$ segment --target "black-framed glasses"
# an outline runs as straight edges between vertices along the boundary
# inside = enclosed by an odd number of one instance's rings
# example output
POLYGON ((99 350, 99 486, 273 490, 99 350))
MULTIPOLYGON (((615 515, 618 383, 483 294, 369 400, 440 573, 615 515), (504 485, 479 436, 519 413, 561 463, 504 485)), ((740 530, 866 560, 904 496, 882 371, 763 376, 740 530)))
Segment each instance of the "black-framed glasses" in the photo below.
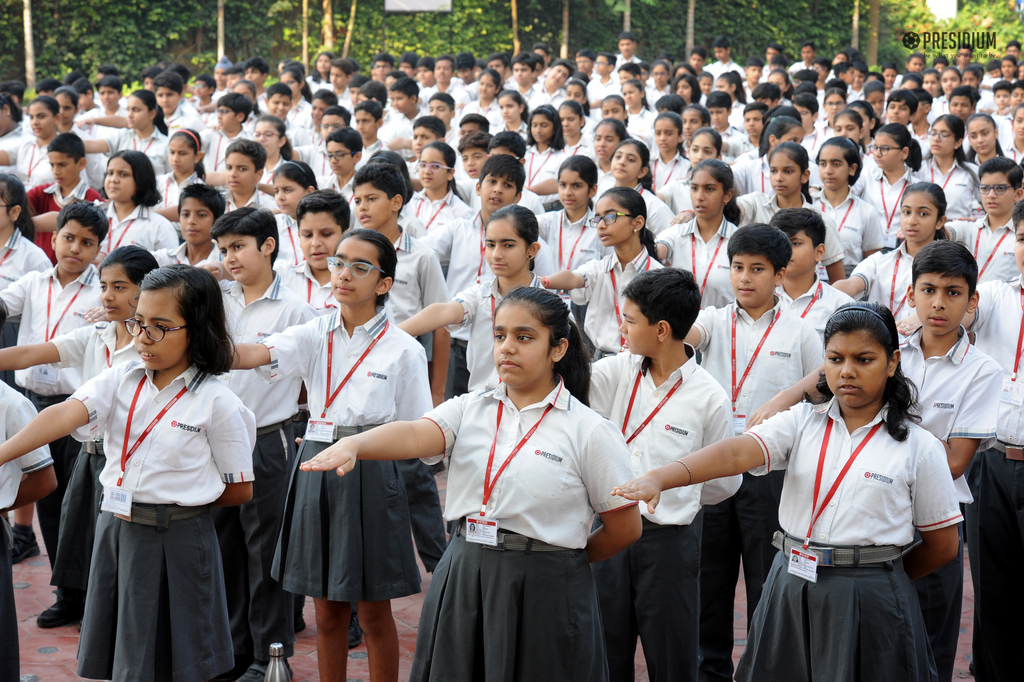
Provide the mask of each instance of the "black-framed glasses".
POLYGON ((982 184, 978 186, 979 194, 986 194, 993 192, 998 196, 1004 195, 1008 190, 1012 189, 1010 185, 1004 184, 992 185, 982 184))
POLYGON ((374 269, 384 274, 382 269, 365 262, 347 262, 337 257, 327 257, 328 269, 333 273, 342 273, 346 267, 350 269, 354 277, 359 278, 366 278, 374 269))
POLYGON ((872 144, 867 146, 867 150, 871 153, 878 153, 882 155, 887 155, 891 151, 892 151, 898 148, 885 145, 876 145, 872 144))
POLYGON ((332 152, 334 153, 327 152, 326 157, 330 160, 341 160, 348 156, 356 154, 351 152, 332 152))
POLYGON ((600 216, 596 216, 588 221, 591 227, 595 228, 599 228, 602 223, 610 225, 616 221, 620 217, 636 218, 635 215, 618 212, 610 212, 600 216))
POLYGON ((144 332, 154 342, 158 342, 162 341, 166 333, 187 328, 185 325, 176 327, 169 328, 158 325, 143 325, 134 319, 124 320, 125 328, 132 337, 138 337, 144 332))

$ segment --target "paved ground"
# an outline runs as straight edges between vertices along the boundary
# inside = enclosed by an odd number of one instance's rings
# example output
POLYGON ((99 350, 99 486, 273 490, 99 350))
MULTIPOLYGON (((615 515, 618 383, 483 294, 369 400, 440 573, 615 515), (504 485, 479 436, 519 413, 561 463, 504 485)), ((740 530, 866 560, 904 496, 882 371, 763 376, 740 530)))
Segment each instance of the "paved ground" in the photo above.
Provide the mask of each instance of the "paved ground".
MULTIPOLYGON (((78 629, 72 626, 50 630, 39 629, 35 623, 36 616, 53 603, 49 564, 45 556, 39 556, 14 567, 15 592, 20 631, 21 663, 21 682, 58 682, 81 679, 74 675, 78 640, 78 629)), ((400 680, 406 680, 410 671, 420 609, 430 578, 420 564, 420 571, 424 576, 423 593, 395 601, 393 605, 401 647, 400 680)), ((291 659, 295 682, 317 681, 316 634, 312 603, 307 600, 305 616, 308 627, 296 637, 295 656, 291 659)), ((968 670, 973 612, 973 591, 970 581, 969 567, 965 556, 966 576, 960 638, 955 679, 970 679, 968 670)), ((735 611, 736 615, 734 660, 738 660, 745 642, 746 630, 746 603, 742 581, 737 587, 735 611)), ((369 682, 365 644, 350 652, 349 681, 369 682)), ((636 661, 636 681, 648 682, 642 651, 638 646, 636 661)), ((446 475, 438 476, 438 483, 443 495, 446 475)))

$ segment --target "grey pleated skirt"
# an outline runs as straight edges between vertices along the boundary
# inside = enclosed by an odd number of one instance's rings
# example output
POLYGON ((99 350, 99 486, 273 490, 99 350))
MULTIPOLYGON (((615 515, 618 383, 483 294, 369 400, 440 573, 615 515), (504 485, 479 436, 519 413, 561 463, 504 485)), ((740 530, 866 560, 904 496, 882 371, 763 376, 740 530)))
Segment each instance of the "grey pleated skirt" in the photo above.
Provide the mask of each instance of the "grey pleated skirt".
POLYGON ((545 679, 563 682, 603 682, 608 680, 607 657, 596 589, 585 549, 548 552, 494 551, 455 535, 434 572, 421 613, 410 682, 538 682, 545 679))
POLYGON ((749 628, 747 644, 736 671, 737 682, 862 682, 934 682, 937 677, 916 591, 900 561, 864 567, 819 567, 815 584, 788 573, 786 558, 779 552, 774 561, 749 628))
POLYGON ((103 491, 98 479, 106 463, 106 455, 86 453, 84 443, 75 462, 62 504, 59 531, 59 539, 51 579, 51 585, 87 590, 97 520, 103 491))
POLYGON ((397 465, 394 461, 359 460, 352 471, 340 478, 336 472, 302 472, 298 467, 327 448, 330 444, 303 439, 290 479, 280 538, 271 573, 288 592, 339 602, 384 601, 420 593, 420 574, 415 562, 406 490, 397 465))
POLYGON ((84 678, 131 682, 167 681, 176 682, 201 682, 232 668, 234 660, 219 546, 210 513, 171 522, 166 531, 118 519, 108 512, 101 512, 98 521, 78 655, 78 674, 84 678))

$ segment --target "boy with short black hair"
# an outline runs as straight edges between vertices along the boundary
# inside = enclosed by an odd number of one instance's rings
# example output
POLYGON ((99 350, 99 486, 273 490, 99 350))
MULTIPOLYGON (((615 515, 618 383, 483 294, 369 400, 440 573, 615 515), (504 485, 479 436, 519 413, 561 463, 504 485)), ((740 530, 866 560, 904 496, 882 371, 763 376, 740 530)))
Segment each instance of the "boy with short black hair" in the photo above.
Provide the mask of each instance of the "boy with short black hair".
POLYGON ((383 106, 375 100, 368 100, 357 105, 353 113, 355 127, 362 139, 362 155, 357 165, 357 169, 366 164, 372 155, 383 147, 383 143, 379 138, 379 132, 383 124, 383 106))
POLYGON ((331 170, 331 175, 317 177, 318 188, 322 190, 333 190, 338 192, 351 204, 353 188, 352 184, 357 166, 362 158, 362 138, 356 130, 345 126, 332 132, 325 139, 326 154, 331 170))
POLYGON ((253 110, 253 104, 249 98, 239 93, 228 93, 220 98, 217 103, 216 114, 219 129, 208 129, 200 132, 204 154, 204 166, 207 172, 225 170, 227 150, 235 140, 248 139, 248 135, 244 130, 244 126, 253 110))
POLYGON ((162 73, 153 80, 153 84, 157 101, 164 115, 164 121, 168 130, 168 136, 181 129, 185 128, 201 133, 206 127, 202 120, 192 106, 186 102, 183 95, 185 84, 181 77, 175 72, 169 70, 162 73))
POLYGON ((258 57, 252 57, 245 62, 245 78, 250 81, 256 86, 257 96, 257 103, 261 105, 265 104, 266 98, 264 92, 264 85, 269 76, 270 70, 269 64, 265 59, 258 57))
POLYGON ((175 264, 185 264, 199 267, 205 261, 221 261, 220 252, 212 236, 212 230, 217 220, 225 213, 226 203, 222 194, 214 188, 202 183, 196 183, 182 188, 178 203, 178 221, 181 227, 182 244, 176 248, 166 248, 151 252, 160 267, 175 264))
POLYGON ((467 177, 461 178, 456 174, 456 194, 468 205, 472 206, 475 193, 475 187, 479 178, 479 174, 488 158, 488 147, 492 137, 490 134, 474 132, 464 135, 459 142, 458 151, 462 162, 461 167, 467 177))
MULTIPOLYGON (((509 155, 518 160, 521 165, 525 164, 526 143, 517 132, 506 131, 492 136, 488 144, 488 154, 492 156, 497 155, 509 155)), ((521 192, 521 198, 516 202, 532 211, 539 216, 543 214, 545 210, 539 196, 524 187, 521 192)), ((471 208, 480 209, 480 195, 476 194, 472 198, 471 208)))
POLYGON ((784 306, 813 326, 823 341, 825 324, 837 307, 852 302, 852 298, 818 278, 817 269, 824 256, 826 228, 821 215, 815 211, 804 208, 782 209, 771 218, 770 225, 779 229, 789 237, 792 248, 791 258, 786 268, 785 278, 781 286, 777 287, 776 293, 784 306))
POLYGON ((379 136, 382 141, 388 148, 402 153, 404 157, 408 156, 413 123, 420 112, 419 88, 414 80, 410 78, 399 78, 389 88, 390 107, 391 111, 386 114, 379 136))
POLYGON ((305 260, 295 267, 286 262, 278 260, 274 265, 284 284, 308 304, 312 305, 321 316, 338 308, 331 289, 331 275, 327 262, 327 257, 333 257, 344 231, 348 229, 352 221, 349 201, 338 192, 329 190, 314 191, 301 199, 296 210, 300 247, 305 260))
POLYGON ((456 114, 455 108, 456 104, 455 100, 448 93, 438 92, 431 96, 428 102, 428 112, 430 117, 435 117, 444 123, 445 133, 440 139, 450 145, 457 144, 458 134, 458 129, 450 126, 456 114))
POLYGON ((331 64, 329 72, 329 79, 334 93, 338 100, 338 104, 351 110, 353 106, 350 89, 349 88, 352 76, 355 71, 354 64, 348 58, 336 58, 331 60, 331 64))
POLYGON ((266 152, 262 145, 252 140, 241 139, 233 142, 228 146, 225 156, 225 170, 227 185, 225 192, 226 210, 229 212, 243 206, 262 206, 270 200, 257 187, 263 172, 263 168, 266 162, 266 152))
MULTIPOLYGON (((702 364, 726 391, 732 403, 732 433, 744 433, 748 416, 779 392, 775 387, 791 386, 822 364, 822 345, 815 328, 786 307, 774 294, 783 283, 793 249, 789 237, 775 227, 757 223, 736 231, 728 242, 731 282, 736 301, 721 308, 709 307, 701 311, 686 340, 703 354, 702 364)), ((750 620, 776 552, 771 543, 774 532, 779 530, 778 508, 784 474, 777 472, 760 478, 745 474, 739 492, 724 503, 705 508, 700 570, 701 608, 700 622, 701 674, 728 680, 732 676, 733 600, 741 557, 750 620)))
POLYGON ((1024 197, 1024 169, 1006 157, 996 156, 983 163, 978 171, 979 187, 985 217, 973 223, 962 221, 953 222, 949 226, 957 241, 965 244, 977 260, 980 271, 979 282, 1012 280, 1016 271, 1013 214, 1015 205, 1024 197))
MULTIPOLYGON (((698 285, 689 271, 667 268, 641 273, 625 287, 622 331, 631 352, 606 357, 593 364, 590 391, 591 407, 622 429, 632 453, 632 470, 637 476, 732 435, 730 403, 725 391, 706 370, 698 365, 695 350, 683 340, 700 312, 701 298, 698 285), (692 395, 702 395, 700 402, 688 399, 692 395)), ((698 673, 700 521, 693 525, 702 505, 716 504, 734 494, 742 482, 740 475, 681 489, 662 499, 655 514, 642 508, 644 533, 638 542, 610 559, 592 565, 603 619, 610 680, 633 679, 636 642, 639 634, 647 666, 653 677, 695 681, 698 673)))
POLYGON ((724 146, 740 140, 745 135, 730 124, 729 119, 732 109, 732 99, 728 93, 716 91, 707 96, 706 107, 709 113, 712 127, 721 135, 724 146))
POLYGON ((907 89, 899 89, 889 94, 886 106, 886 115, 888 123, 898 123, 909 128, 918 108, 918 100, 915 92, 907 89))
MULTIPOLYGON (((296 450, 293 422, 302 383, 299 377, 285 377, 269 385, 249 370, 233 370, 222 380, 256 414, 257 438, 253 454, 254 485, 252 499, 242 505, 211 510, 224 564, 225 583, 233 588, 227 590, 229 618, 236 661, 252 661, 243 679, 256 679, 266 673, 271 642, 283 643, 285 657, 292 656, 294 636, 293 598, 270 574, 280 529, 289 479, 296 450)), ((225 310, 233 343, 258 343, 264 337, 316 318, 316 311, 282 283, 273 266, 278 250, 278 225, 269 211, 245 206, 218 218, 211 233, 234 282, 222 284, 225 310)))

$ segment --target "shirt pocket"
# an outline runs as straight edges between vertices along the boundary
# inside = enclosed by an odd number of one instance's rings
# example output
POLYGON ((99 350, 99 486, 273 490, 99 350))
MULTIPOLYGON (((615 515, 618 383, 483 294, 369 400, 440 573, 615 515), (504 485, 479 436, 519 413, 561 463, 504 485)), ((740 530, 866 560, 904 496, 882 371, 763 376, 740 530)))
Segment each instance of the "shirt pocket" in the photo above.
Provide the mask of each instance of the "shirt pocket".
POLYGON ((553 451, 550 447, 541 446, 528 450, 524 446, 524 450, 517 458, 522 457, 516 476, 516 484, 535 498, 542 499, 555 499, 561 496, 566 489, 569 475, 568 468, 569 463, 566 457, 553 451))
POLYGON ((872 518, 885 520, 891 523, 893 519, 898 519, 901 515, 899 500, 903 494, 903 482, 890 472, 869 468, 860 467, 851 471, 850 475, 854 476, 851 506, 853 510, 872 518))

